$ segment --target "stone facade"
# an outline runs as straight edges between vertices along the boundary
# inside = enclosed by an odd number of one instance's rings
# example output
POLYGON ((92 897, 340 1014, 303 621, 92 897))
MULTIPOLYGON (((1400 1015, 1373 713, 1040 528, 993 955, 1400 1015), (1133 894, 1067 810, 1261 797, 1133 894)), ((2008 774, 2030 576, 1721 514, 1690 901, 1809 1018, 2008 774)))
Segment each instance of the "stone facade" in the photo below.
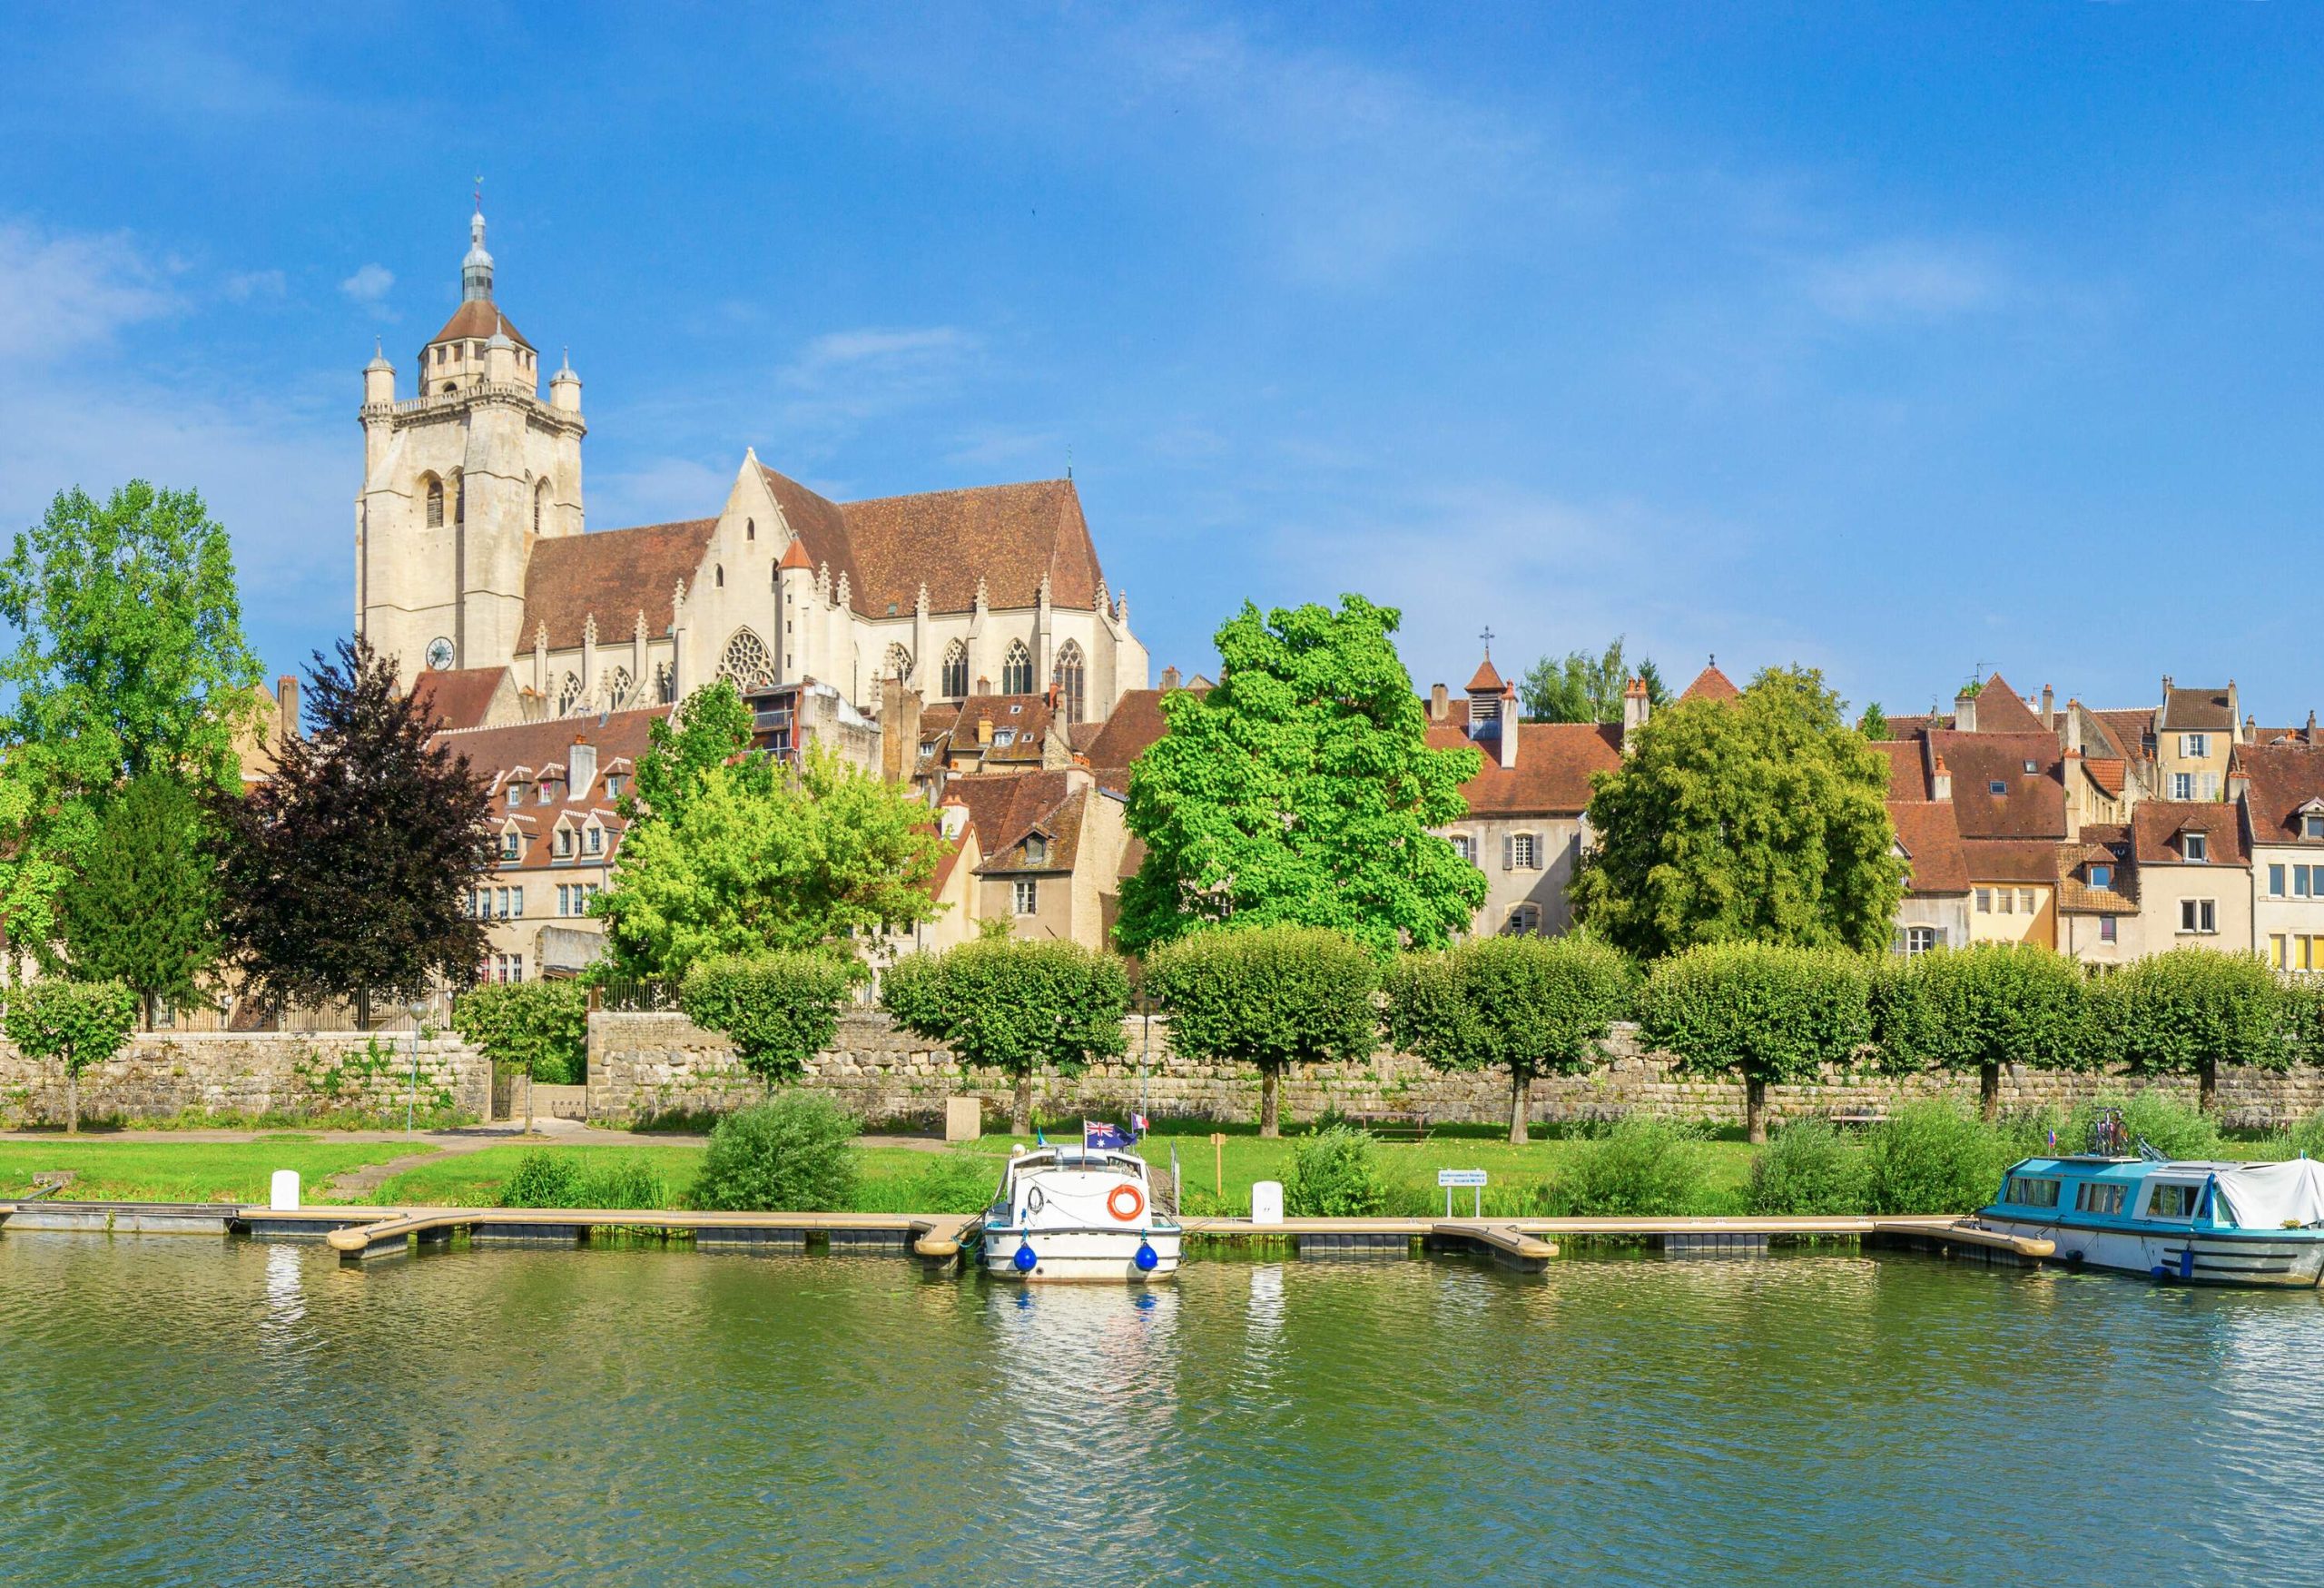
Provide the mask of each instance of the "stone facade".
MULTIPOLYGON (((140 1033, 118 1059, 84 1071, 79 1085, 82 1120, 174 1119, 192 1110, 227 1115, 321 1115, 347 1112, 399 1114, 413 1093, 411 1043, 409 1034, 140 1033)), ((487 1118, 490 1100, 490 1063, 481 1050, 448 1035, 419 1042, 418 1102, 419 1110, 487 1118)), ((62 1125, 66 1116, 66 1083, 60 1066, 29 1061, 11 1045, 0 1043, 0 1126, 62 1125)))
MULTIPOLYGON (((728 1041, 676 1014, 601 1012, 590 1016, 588 1118, 595 1123, 625 1124, 657 1116, 715 1113, 758 1100, 765 1088, 740 1066, 728 1041)), ((940 1122, 948 1097, 975 1095, 990 1119, 1006 1119, 1011 1084, 996 1071, 965 1071, 950 1053, 896 1030, 882 1014, 853 1012, 842 1018, 836 1045, 810 1065, 810 1082, 872 1122, 940 1122)), ((1093 1067, 1079 1078, 1047 1077, 1037 1089, 1037 1106, 1050 1116, 1118 1117, 1142 1100, 1149 1117, 1254 1122, 1258 1115, 1259 1079, 1248 1067, 1187 1063, 1169 1055, 1166 1021, 1156 1020, 1150 1034, 1135 1017, 1125 1024, 1128 1051, 1123 1061, 1093 1067), (1141 1081, 1139 1056, 1151 1052, 1141 1081)), ((1363 1064, 1320 1066, 1287 1076, 1281 1099, 1285 1121, 1310 1120, 1328 1111, 1420 1114, 1437 1123, 1505 1124, 1507 1083, 1499 1074, 1444 1074, 1411 1057, 1383 1052, 1363 1064)), ((1539 1122, 1612 1117, 1637 1110, 1728 1126, 1743 1122, 1742 1086, 1680 1076, 1661 1058, 1639 1053, 1631 1029, 1617 1028, 1609 1065, 1584 1077, 1536 1083, 1531 1117, 1539 1122)), ((1835 1071, 1818 1087, 1774 1087, 1768 1099, 1772 1119, 1882 1110, 1915 1097, 1949 1094, 1974 1105, 1976 1077, 1896 1077, 1835 1071)), ((2260 1127, 2286 1122, 2324 1108, 2324 1071, 2302 1068, 2283 1075, 2233 1070, 2221 1072, 2221 1106, 2228 1124, 2260 1127)), ((2071 1107, 2082 1096, 2132 1085, 2119 1078, 2011 1069, 2003 1073, 2003 1108, 2071 1107)), ((2191 1077, 2154 1083, 2193 1100, 2197 1083, 2191 1077)))

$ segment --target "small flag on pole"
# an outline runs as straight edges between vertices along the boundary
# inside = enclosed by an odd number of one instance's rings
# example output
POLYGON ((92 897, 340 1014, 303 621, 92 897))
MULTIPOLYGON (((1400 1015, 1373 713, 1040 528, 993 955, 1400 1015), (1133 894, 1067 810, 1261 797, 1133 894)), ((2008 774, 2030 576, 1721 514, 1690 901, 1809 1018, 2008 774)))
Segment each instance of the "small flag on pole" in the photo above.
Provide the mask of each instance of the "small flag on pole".
POLYGON ((1141 1136, 1148 1132, 1150 1129, 1147 1119, 1141 1111, 1132 1115, 1132 1125, 1134 1132, 1141 1136))
POLYGON ((1083 1120, 1084 1148, 1090 1149, 1126 1149, 1133 1145, 1130 1136, 1119 1128, 1110 1123, 1088 1120, 1083 1120))

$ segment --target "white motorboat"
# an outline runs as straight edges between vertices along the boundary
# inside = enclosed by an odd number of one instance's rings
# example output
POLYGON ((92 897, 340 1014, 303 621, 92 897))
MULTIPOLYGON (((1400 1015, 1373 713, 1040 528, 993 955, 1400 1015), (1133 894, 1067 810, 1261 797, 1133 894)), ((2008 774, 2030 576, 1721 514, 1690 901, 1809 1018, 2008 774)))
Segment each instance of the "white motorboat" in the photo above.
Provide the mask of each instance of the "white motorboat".
POLYGON ((983 1222, 983 1260, 988 1274, 1032 1281, 1148 1281, 1173 1276, 1181 1259, 1182 1229, 1176 1219, 1156 1209, 1147 1163, 1128 1150, 1078 1147, 1046 1147, 1012 1157, 983 1222))

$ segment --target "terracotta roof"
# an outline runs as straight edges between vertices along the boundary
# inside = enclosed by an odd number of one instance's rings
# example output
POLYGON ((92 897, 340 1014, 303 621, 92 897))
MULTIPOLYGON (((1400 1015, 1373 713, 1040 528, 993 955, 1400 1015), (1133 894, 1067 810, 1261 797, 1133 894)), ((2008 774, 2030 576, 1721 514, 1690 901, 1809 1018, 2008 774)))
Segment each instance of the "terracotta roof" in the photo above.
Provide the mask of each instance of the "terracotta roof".
POLYGON ((2068 710, 2076 712, 2083 727, 2083 749, 2086 756, 2124 761, 2140 755, 2140 741, 2135 733, 2124 741, 2122 724, 2109 720, 2109 715, 2122 716, 2137 714, 2101 714, 2069 703, 2068 710))
POLYGON ((2221 802, 2182 802, 2145 801, 2133 809, 2131 825, 2134 857, 2139 864, 2184 864, 2179 834, 2190 831, 2202 833, 2208 840, 2208 865, 2243 865, 2247 861, 2238 806, 2221 802))
POLYGON ((2253 838, 2255 843, 2284 843, 2299 842, 2300 806, 2324 796, 2324 752, 2301 745, 2238 746, 2233 765, 2250 779, 2248 804, 2253 838))
POLYGON ((794 537, 786 547, 777 565, 780 569, 812 571, 815 564, 806 549, 803 539, 794 537))
POLYGON ((1163 736, 1167 727, 1160 708, 1161 690, 1136 690, 1124 692, 1085 752, 1092 767, 1098 769, 1100 782, 1110 787, 1125 788, 1128 769, 1140 755, 1163 736))
POLYGON ((672 626, 674 587, 681 580, 692 581, 704 556, 717 519, 707 518, 539 539, 535 545, 526 570, 526 602, 520 645, 529 650, 537 627, 546 624, 552 650, 580 646, 586 620, 593 613, 598 620, 598 642, 608 645, 629 641, 636 614, 643 609, 649 636, 662 637, 672 626))
MULTIPOLYGON (((496 332, 507 335, 511 340, 529 350, 533 346, 507 319, 491 300, 468 300, 463 301, 439 331, 428 340, 428 346, 449 340, 488 340, 496 332)), ((431 379, 436 366, 428 365, 422 373, 431 379)))
POLYGON ((1524 723, 1519 725, 1517 764, 1512 768, 1500 767, 1493 747, 1473 745, 1459 724, 1433 723, 1427 727, 1427 744, 1435 748, 1477 747, 1485 757, 1482 770, 1461 788, 1472 815, 1579 815, 1591 800, 1591 774, 1620 766, 1621 729, 1619 725, 1524 723))
POLYGON ((1996 672, 1988 679, 1976 698, 1976 727, 1980 733, 2048 733, 2039 717, 1996 672))
POLYGON ((835 509, 861 573, 852 582, 859 611, 881 616, 892 602, 898 614, 914 611, 921 584, 926 582, 932 612, 972 610, 980 576, 984 581, 993 608, 1032 607, 1046 573, 1054 607, 1093 609, 1103 577, 1076 488, 1070 480, 1046 480, 850 502, 835 509))
POLYGON ((497 834, 513 820, 526 844, 517 860, 496 860, 495 870, 568 869, 574 864, 595 865, 610 861, 625 824, 605 793, 604 777, 619 763, 625 773, 649 746, 651 724, 669 715, 668 706, 649 709, 438 733, 428 743, 444 746, 489 780, 493 800, 489 824, 497 834), (578 739, 596 747, 599 774, 587 789, 576 791, 566 783, 549 804, 538 804, 535 777, 554 768, 561 774, 578 739), (577 854, 559 862, 554 856, 554 835, 561 815, 578 823, 593 813, 608 835, 603 855, 577 854), (507 798, 512 784, 522 790, 518 804, 511 808, 507 798))
POLYGON ((1505 683, 1493 666, 1488 653, 1466 686, 1466 692, 1472 694, 1484 693, 1498 694, 1505 688, 1505 683))
POLYGON ((975 770, 998 773, 1007 762, 1038 769, 1043 758, 1043 742, 1056 715, 1045 695, 973 695, 960 703, 943 703, 925 708, 920 720, 922 742, 933 741, 937 754, 947 758, 975 757, 980 764, 975 770), (984 719, 992 722, 996 739, 989 745, 980 745, 976 725, 984 719), (999 743, 999 734, 1009 732, 1010 743, 999 743))
POLYGON ((2065 797, 2060 769, 2062 751, 2051 733, 1963 733, 1940 729, 1926 735, 1932 752, 1944 760, 1952 776, 1952 794, 1960 832, 1967 839, 2063 839, 2065 832, 2065 797), (2004 792, 1997 795, 1991 791, 1994 784, 2003 784, 2004 792), (2025 770, 2027 761, 2035 764, 2033 773, 2025 770))
POLYGON ((2149 708, 2096 710, 2092 715, 2102 723, 2116 740, 2119 747, 2125 756, 2135 759, 2146 759, 2148 753, 2145 745, 2145 737, 2153 731, 2154 712, 2149 708))
POLYGON ((951 778, 945 787, 947 799, 956 798, 968 808, 983 859, 975 874, 1070 873, 1076 862, 1084 799, 1095 791, 1075 791, 1068 772, 1025 771, 1013 773, 961 774, 951 778), (1020 845, 1038 825, 1049 839, 1048 853, 1040 863, 1027 864, 1020 845))
POLYGON ((1931 798, 1923 743, 1918 738, 1874 740, 1870 748, 1886 755, 1890 764, 1889 796, 1892 801, 1922 802, 1931 798))
POLYGON ((1965 863, 1972 883, 2001 882, 2053 884, 2058 878, 2057 843, 2036 839, 1965 839, 1963 847, 1965 863))
POLYGON ((421 671, 415 682, 412 694, 432 715, 433 725, 439 729, 465 729, 481 726, 496 695, 507 678, 509 669, 505 666, 421 671))
MULTIPOLYGON (((851 604, 857 612, 874 613, 850 530, 838 506, 793 479, 762 465, 763 476, 785 520, 818 570, 827 566, 834 594, 842 577, 848 581, 851 604)), ((899 612, 913 611, 915 597, 908 596, 899 612)))
POLYGON ((1941 801, 1890 800, 1887 807, 1897 834, 1897 842, 1909 863, 1908 892, 1915 895, 1965 893, 1970 884, 1967 863, 1951 805, 1941 801))
POLYGON ((935 870, 924 888, 931 899, 940 899, 960 859, 972 841, 973 827, 964 827, 959 838, 945 841, 935 870))
POLYGON ((2082 914, 2133 914, 2137 908, 2136 865, 2131 858, 2130 827, 2122 824, 2091 824, 2083 826, 2080 843, 2062 845, 2058 848, 2059 906, 2065 912, 2082 914), (2092 863, 2112 867, 2110 886, 2100 888, 2084 880, 2092 863))
POLYGON ((2260 746, 2283 745, 2312 746, 2319 741, 2308 726, 2296 726, 2271 728, 2255 727, 2250 732, 2250 744, 2260 746))
POLYGON ((1917 739, 1933 728, 1947 728, 1951 726, 1951 718, 1946 715, 1886 715, 1889 739, 1902 741, 1917 739))
POLYGON ((1724 700, 1737 697, 1741 692, 1724 673, 1714 665, 1706 666, 1679 696, 1680 703, 1697 699, 1724 700))
POLYGON ((2166 689, 2158 719, 2159 731, 2231 731, 2237 726, 2227 686, 2213 688, 2173 687, 2166 689))

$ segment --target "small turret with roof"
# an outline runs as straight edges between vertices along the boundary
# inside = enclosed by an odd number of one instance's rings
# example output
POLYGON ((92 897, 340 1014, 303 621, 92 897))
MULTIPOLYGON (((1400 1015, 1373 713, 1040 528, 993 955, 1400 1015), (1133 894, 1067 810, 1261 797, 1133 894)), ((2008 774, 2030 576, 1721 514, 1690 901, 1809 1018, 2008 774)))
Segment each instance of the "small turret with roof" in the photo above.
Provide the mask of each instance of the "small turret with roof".
POLYGON ((461 264, 462 298, 458 308, 420 352, 420 394, 442 395, 466 390, 482 381, 537 387, 537 352, 499 310, 493 297, 494 259, 485 246, 486 222, 479 202, 470 222, 471 244, 461 264))

